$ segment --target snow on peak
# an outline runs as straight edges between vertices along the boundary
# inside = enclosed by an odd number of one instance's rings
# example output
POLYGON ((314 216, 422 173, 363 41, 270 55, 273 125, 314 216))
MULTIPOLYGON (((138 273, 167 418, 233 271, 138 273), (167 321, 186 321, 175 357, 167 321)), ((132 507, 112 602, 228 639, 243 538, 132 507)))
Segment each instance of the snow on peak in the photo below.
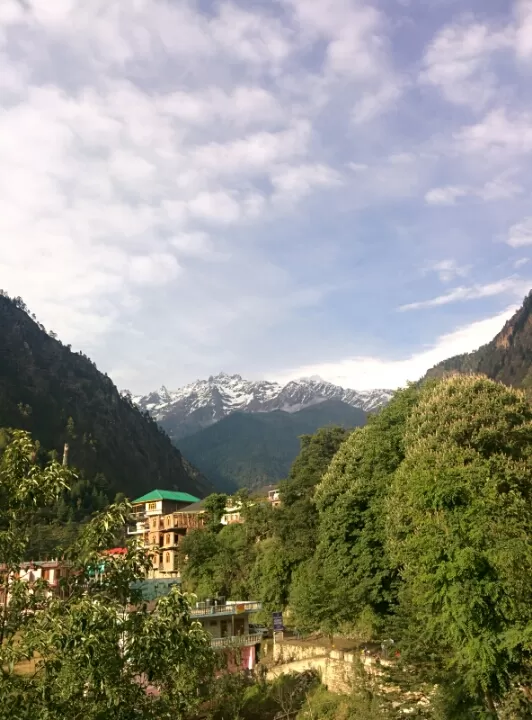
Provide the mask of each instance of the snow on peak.
POLYGON ((271 412, 277 410, 292 412, 329 400, 338 400, 366 411, 376 410, 387 403, 393 394, 392 390, 378 390, 358 391, 337 386, 316 375, 291 381, 284 385, 267 380, 250 381, 237 374, 220 373, 205 380, 198 380, 174 391, 168 390, 164 385, 157 391, 133 399, 141 408, 149 411, 157 421, 171 419, 176 428, 176 438, 181 432, 180 428, 185 428, 188 433, 216 422, 232 412, 271 412))

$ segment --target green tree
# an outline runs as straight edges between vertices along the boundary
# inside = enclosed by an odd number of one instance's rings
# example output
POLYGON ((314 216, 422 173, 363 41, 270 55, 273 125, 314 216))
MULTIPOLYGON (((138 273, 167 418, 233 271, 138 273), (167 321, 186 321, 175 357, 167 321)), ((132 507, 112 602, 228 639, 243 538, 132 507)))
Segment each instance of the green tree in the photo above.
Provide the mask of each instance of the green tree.
POLYGON ((204 501, 204 507, 206 518, 206 526, 211 530, 219 529, 221 519, 225 512, 228 500, 228 495, 221 493, 211 493, 204 501))
POLYGON ((320 482, 334 456, 349 434, 344 428, 332 426, 319 429, 315 434, 301 436, 301 451, 293 464, 288 477, 280 486, 281 507, 277 509, 274 516, 276 532, 282 543, 284 557, 291 567, 291 571, 295 570, 300 563, 312 557, 317 543, 317 534, 318 514, 314 499, 315 489, 320 482))
POLYGON ((2 700, 2 716, 26 720, 80 720, 124 720, 136 717, 157 720, 170 717, 183 718, 201 700, 201 691, 212 675, 214 659, 208 635, 191 619, 188 598, 175 590, 168 596, 159 600, 154 611, 150 611, 130 585, 143 577, 150 563, 146 553, 132 541, 127 544, 127 554, 116 557, 104 555, 103 551, 114 544, 130 512, 128 503, 113 506, 86 525, 78 540, 68 553, 70 575, 63 579, 60 597, 50 595, 45 580, 30 584, 13 575, 24 555, 33 516, 41 507, 54 502, 70 478, 69 472, 54 462, 43 468, 36 464, 34 447, 28 434, 17 430, 3 452, 0 464, 0 563, 4 569, 0 580, 3 600, 0 612, 0 696, 2 700), (30 674, 20 673, 22 661, 33 665, 30 674))
POLYGON ((384 504, 393 474, 404 458, 403 437, 406 420, 419 395, 419 391, 413 386, 397 392, 388 406, 371 418, 367 426, 355 430, 341 446, 316 490, 315 497, 319 518, 316 554, 298 574, 291 597, 291 604, 299 626, 310 629, 322 629, 328 632, 338 631, 344 627, 356 625, 363 634, 370 635, 381 626, 394 603, 397 590, 397 575, 385 550, 385 523, 384 504))
POLYGON ((532 517, 532 410, 522 394, 479 376, 454 376, 425 389, 407 422, 405 437, 405 459, 395 476, 388 504, 389 550, 402 571, 401 618, 405 630, 406 648, 412 659, 431 664, 432 672, 456 704, 469 705, 496 717, 511 695, 525 700, 523 692, 532 679, 532 517))

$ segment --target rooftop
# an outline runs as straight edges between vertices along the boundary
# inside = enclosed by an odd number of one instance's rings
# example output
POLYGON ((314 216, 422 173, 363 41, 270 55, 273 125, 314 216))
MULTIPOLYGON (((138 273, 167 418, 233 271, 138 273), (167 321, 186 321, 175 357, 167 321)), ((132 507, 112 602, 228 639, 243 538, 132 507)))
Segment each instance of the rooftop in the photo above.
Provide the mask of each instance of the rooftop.
POLYGON ((181 492, 177 491, 163 490, 156 489, 134 500, 132 504, 151 502, 159 500, 168 500, 178 502, 196 503, 199 499, 199 498, 188 493, 181 492))

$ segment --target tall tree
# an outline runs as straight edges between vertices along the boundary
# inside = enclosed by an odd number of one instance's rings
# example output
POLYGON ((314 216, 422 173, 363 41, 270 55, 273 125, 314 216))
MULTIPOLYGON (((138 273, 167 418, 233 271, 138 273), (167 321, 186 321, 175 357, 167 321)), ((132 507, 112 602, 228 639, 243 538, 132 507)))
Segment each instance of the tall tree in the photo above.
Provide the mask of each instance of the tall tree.
POLYGON ((35 462, 35 449, 28 434, 17 430, 4 451, 0 463, 0 557, 3 604, 0 614, 0 696, 2 700, 2 716, 26 720, 49 720, 56 717, 65 720, 128 720, 135 717, 157 720, 170 717, 183 718, 201 700, 201 690, 212 675, 214 658, 209 637, 191 617, 188 599, 175 590, 157 603, 156 610, 150 612, 138 593, 131 589, 132 583, 144 577, 150 561, 144 550, 130 540, 126 554, 114 558, 102 552, 113 545, 131 510, 127 503, 113 506, 90 522, 68 554, 68 578, 63 578, 60 597, 50 594, 46 581, 30 583, 16 576, 18 565, 24 556, 33 513, 58 498, 69 478, 66 470, 54 462, 43 468, 35 462), (33 666, 30 673, 21 673, 22 662, 33 666))
POLYGON ((316 554, 300 572, 290 600, 300 626, 332 632, 346 626, 356 625, 359 631, 370 635, 382 624, 395 600, 397 588, 397 576, 385 550, 385 530, 384 503, 394 473, 404 457, 403 436, 406 420, 419 395, 418 389, 413 386, 397 392, 387 407, 371 419, 366 427, 355 430, 339 449, 316 491, 315 497, 319 518, 316 554))
POLYGON ((532 519, 532 410, 522 394, 480 376, 454 376, 424 390, 407 423, 405 438, 406 457, 396 474, 388 506, 389 548, 402 574, 401 607, 413 658, 436 663, 440 683, 456 691, 459 687, 488 713, 497 717, 499 704, 510 696, 528 702, 519 685, 530 687, 532 676, 532 519))

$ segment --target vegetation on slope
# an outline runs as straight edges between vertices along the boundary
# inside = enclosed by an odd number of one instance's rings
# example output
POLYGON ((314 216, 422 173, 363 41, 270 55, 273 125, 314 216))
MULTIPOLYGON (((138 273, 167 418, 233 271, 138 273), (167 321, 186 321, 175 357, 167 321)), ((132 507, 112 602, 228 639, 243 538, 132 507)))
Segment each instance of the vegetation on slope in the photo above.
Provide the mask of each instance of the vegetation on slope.
POLYGON ((428 371, 427 377, 438 377, 451 372, 484 374, 491 379, 499 381, 511 386, 527 389, 532 388, 532 292, 525 299, 523 305, 507 323, 494 339, 474 352, 460 355, 447 359, 428 371))
MULTIPOLYGON (((183 547, 196 574, 184 569, 184 582, 204 593, 261 599, 267 611, 284 610, 286 622, 302 630, 348 635, 364 642, 393 638, 401 658, 394 672, 399 687, 403 681, 411 688, 437 687, 430 708, 419 709, 418 716, 449 720, 483 717, 512 719, 529 718, 532 704, 532 473, 532 410, 523 393, 481 376, 454 376, 399 391, 384 410, 363 427, 341 437, 329 428, 306 440, 282 493, 284 508, 277 510, 264 506, 244 507, 245 524, 191 534, 183 547), (312 453, 322 454, 322 463, 311 461, 312 453), (316 471, 311 481, 306 469, 313 465, 316 471)), ((399 717, 387 698, 371 696, 365 710, 356 711, 351 717, 399 717)))
POLYGON ((29 430, 41 448, 37 450, 41 457, 48 453, 61 458, 64 442, 69 444, 69 461, 80 473, 72 485, 71 492, 53 508, 42 513, 66 520, 80 520, 104 506, 119 492, 134 498, 154 487, 175 488, 200 496, 208 492, 209 486, 201 474, 188 464, 148 413, 141 413, 129 398, 121 396, 111 380, 81 353, 75 353, 33 320, 20 297, 13 300, 2 294, 0 298, 0 426, 29 430))
POLYGON ((367 417, 363 411, 336 400, 329 400, 294 413, 279 411, 255 414, 235 412, 215 424, 179 441, 179 448, 188 459, 205 474, 218 489, 231 493, 239 487, 253 488, 279 481, 287 476, 291 465, 298 453, 300 445, 299 436, 311 433, 324 426, 337 426, 351 428, 363 425, 367 417))

